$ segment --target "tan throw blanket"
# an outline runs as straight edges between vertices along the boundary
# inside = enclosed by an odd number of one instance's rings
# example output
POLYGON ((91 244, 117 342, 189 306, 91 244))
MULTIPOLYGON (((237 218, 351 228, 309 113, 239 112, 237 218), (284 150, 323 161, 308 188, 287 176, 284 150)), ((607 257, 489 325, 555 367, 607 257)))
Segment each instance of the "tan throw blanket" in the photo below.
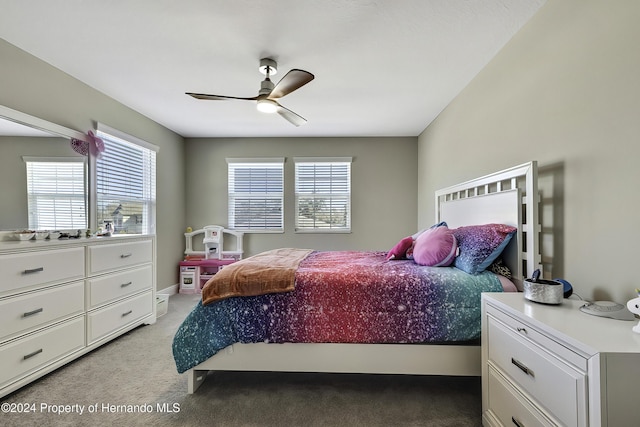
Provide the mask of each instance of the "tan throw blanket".
POLYGON ((313 251, 309 249, 283 248, 264 252, 226 266, 213 276, 204 286, 202 290, 202 300, 204 305, 226 298, 240 296, 251 296, 292 291, 295 286, 295 273, 300 262, 313 251))

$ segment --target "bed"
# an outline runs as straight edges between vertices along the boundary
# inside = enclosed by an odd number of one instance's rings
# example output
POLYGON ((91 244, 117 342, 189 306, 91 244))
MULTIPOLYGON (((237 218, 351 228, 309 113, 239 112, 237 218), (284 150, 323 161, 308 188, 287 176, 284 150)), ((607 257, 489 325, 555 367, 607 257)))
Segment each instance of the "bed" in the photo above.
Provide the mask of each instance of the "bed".
MULTIPOLYGON (((235 298, 237 289, 226 286, 220 294, 203 287, 203 299, 208 305, 198 304, 181 325, 174 338, 173 351, 178 371, 188 373, 188 393, 194 393, 206 378, 209 371, 274 371, 479 376, 481 362, 479 341, 480 315, 480 293, 502 291, 504 283, 495 274, 485 270, 488 264, 469 275, 454 266, 423 267, 412 260, 387 260, 387 252, 324 252, 290 248, 296 253, 280 252, 283 248, 263 255, 267 263, 275 264, 299 256, 293 264, 278 270, 291 271, 287 277, 279 277, 267 291, 235 298), (349 286, 348 291, 336 291, 335 287, 325 286, 325 293, 314 296, 311 292, 341 275, 340 287, 349 286), (357 312, 351 309, 356 302, 364 302, 368 309, 357 312), (425 316, 437 320, 436 324, 422 323, 425 316), (306 325, 300 330, 289 326, 295 323, 306 325), (314 298, 318 304, 306 304, 314 298), (325 327, 317 326, 323 323, 331 323, 325 327), (381 272, 392 269, 390 275, 381 272), (399 303, 404 298, 409 304, 399 303)), ((538 212, 537 164, 533 161, 440 190, 435 193, 435 223, 429 230, 447 228, 457 233, 490 225, 508 234, 499 251, 502 262, 512 273, 511 282, 521 291, 523 278, 530 277, 540 263, 538 212), (447 227, 436 227, 444 221, 447 227)), ((457 234, 462 249, 465 234, 457 234)))

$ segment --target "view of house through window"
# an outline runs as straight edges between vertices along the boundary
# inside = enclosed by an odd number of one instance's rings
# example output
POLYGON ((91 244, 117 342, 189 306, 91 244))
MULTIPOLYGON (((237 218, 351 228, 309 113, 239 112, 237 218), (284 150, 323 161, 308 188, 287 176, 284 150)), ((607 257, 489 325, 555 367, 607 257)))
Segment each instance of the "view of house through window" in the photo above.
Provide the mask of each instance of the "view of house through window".
POLYGON ((139 142, 136 138, 99 125, 97 135, 104 141, 105 151, 96 161, 96 208, 97 226, 104 229, 108 229, 117 234, 155 234, 156 178, 156 154, 157 148, 143 141, 139 142))

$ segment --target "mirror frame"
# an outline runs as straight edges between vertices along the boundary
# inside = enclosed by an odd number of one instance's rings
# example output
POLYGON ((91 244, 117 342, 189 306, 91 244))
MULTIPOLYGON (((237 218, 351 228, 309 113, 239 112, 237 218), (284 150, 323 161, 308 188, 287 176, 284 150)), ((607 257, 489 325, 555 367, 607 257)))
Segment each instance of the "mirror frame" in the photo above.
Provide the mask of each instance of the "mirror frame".
MULTIPOLYGON (((83 133, 22 112, 2 105, 0 105, 0 119, 5 119, 23 125, 56 135, 70 140, 72 138, 88 142, 88 136, 83 133)), ((92 229, 92 223, 95 213, 92 207, 93 194, 91 188, 91 175, 92 163, 95 161, 91 155, 88 155, 87 162, 88 173, 87 174, 87 227, 92 229)))
POLYGON ((16 123, 21 124, 44 131, 56 134, 69 139, 73 138, 87 142, 89 137, 81 132, 70 129, 19 111, 0 105, 0 117, 16 123))

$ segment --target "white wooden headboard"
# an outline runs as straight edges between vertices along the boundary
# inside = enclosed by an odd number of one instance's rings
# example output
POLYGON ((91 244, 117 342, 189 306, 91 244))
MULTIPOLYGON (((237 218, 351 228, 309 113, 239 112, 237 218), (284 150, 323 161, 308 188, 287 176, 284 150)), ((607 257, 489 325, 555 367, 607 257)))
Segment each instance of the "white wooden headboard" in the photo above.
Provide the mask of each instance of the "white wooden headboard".
POLYGON ((510 224, 518 229, 516 236, 509 244, 503 253, 503 261, 512 270, 513 281, 521 291, 523 278, 531 277, 536 268, 540 268, 541 260, 539 244, 540 227, 538 217, 538 209, 539 197, 537 185, 537 161, 532 161, 527 163, 436 191, 435 195, 436 203, 436 222, 446 221, 450 229, 468 225, 478 225, 492 223, 510 224))

